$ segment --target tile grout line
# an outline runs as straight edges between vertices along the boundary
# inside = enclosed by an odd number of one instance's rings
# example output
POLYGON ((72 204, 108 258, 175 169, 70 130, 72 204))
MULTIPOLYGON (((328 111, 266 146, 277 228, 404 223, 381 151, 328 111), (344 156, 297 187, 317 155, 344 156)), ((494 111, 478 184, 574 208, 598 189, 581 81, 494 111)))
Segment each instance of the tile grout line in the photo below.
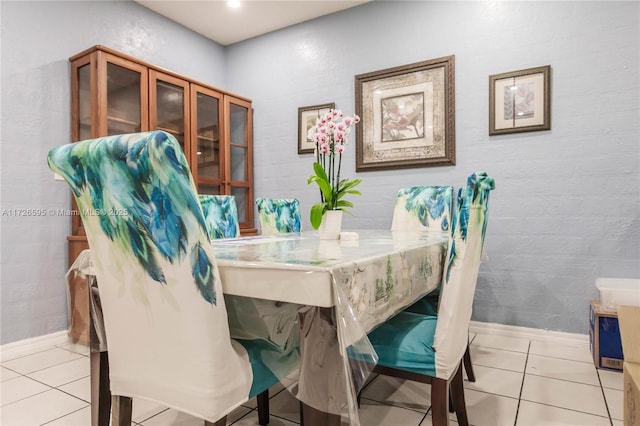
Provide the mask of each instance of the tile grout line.
POLYGON ((14 369, 12 369, 4 365, 2 365, 3 368, 7 368, 8 369, 24 376, 26 376, 55 367, 60 366, 64 364, 79 360, 83 358, 87 359, 89 358, 78 354, 78 358, 76 358, 58 363, 50 365, 46 367, 24 373, 18 371, 14 369))
POLYGON ((55 389, 55 388, 45 383, 43 383, 30 377, 25 374, 20 373, 16 372, 20 376, 3 381, 3 383, 23 377, 36 382, 43 385, 47 386, 49 389, 44 390, 19 399, 10 403, 6 404, 2 404, 1 400, 0 402, 0 407, 7 407, 11 405, 24 400, 43 393, 48 392, 51 390, 55 389))
POLYGON ((60 346, 55 345, 53 346, 39 349, 34 352, 25 353, 25 354, 9 358, 10 359, 4 359, 0 360, 0 365, 6 368, 5 363, 10 362, 21 359, 26 357, 35 355, 39 354, 56 349, 64 350, 64 351, 68 352, 82 356, 88 357, 89 356, 60 346))
MULTIPOLYGON (((74 410, 56 418, 50 420, 46 422, 41 424, 40 426, 43 426, 55 421, 63 418, 79 411, 86 409, 88 407, 83 407, 76 410, 74 410)), ((87 406, 90 407, 90 405, 87 406)))
MULTIPOLYGON (((488 368, 502 371, 516 373, 524 373, 524 370, 522 371, 504 368, 486 365, 477 363, 474 360, 473 365, 476 366, 476 365, 484 368, 488 368)), ((526 364, 525 362, 525 366, 526 368, 526 364)))
POLYGON ((532 354, 531 355, 539 357, 556 359, 557 360, 562 360, 567 361, 578 362, 588 364, 593 364, 593 360, 587 361, 585 361, 567 358, 563 358, 555 356, 546 355, 540 354, 534 354, 536 353, 532 354))
POLYGON ((578 384, 595 387, 598 388, 602 388, 601 384, 593 384, 575 381, 576 380, 559 379, 561 378, 547 376, 539 374, 531 373, 527 373, 533 376, 546 378, 549 379, 566 382, 578 384))
POLYGON ((576 413, 584 414, 589 416, 602 418, 603 419, 610 419, 609 417, 601 415, 583 411, 578 410, 561 406, 540 402, 527 400, 523 400, 523 401, 532 403, 533 404, 542 405, 546 407, 550 407, 557 408, 562 410, 569 411, 576 413))
MULTIPOLYGON (((169 410, 171 408, 165 407, 164 408, 164 409, 148 417, 136 422, 137 421, 131 420, 133 424, 137 424, 141 425, 145 422, 153 418, 158 416, 163 413, 169 410)), ((132 400, 132 412, 133 410, 133 397, 132 400)), ((132 413, 132 418, 133 416, 133 411, 132 413)))
POLYGON ((613 421, 610 410, 609 409, 609 404, 607 400, 603 385, 600 377, 600 373, 596 367, 596 371, 599 383, 600 383, 600 387, 605 406, 609 419, 610 425, 613 426, 613 421))
MULTIPOLYGON (((372 401, 373 402, 391 407, 407 410, 418 413, 422 413, 422 409, 411 408, 406 406, 401 405, 393 402, 387 402, 365 397, 362 397, 362 400, 372 401)), ((430 411, 431 407, 430 402, 426 411, 427 414, 430 411)))
POLYGON ((519 411, 522 399, 522 394, 524 386, 524 382, 526 377, 526 370, 528 362, 530 349, 531 347, 531 340, 529 340, 529 342, 526 356, 525 361, 524 369, 522 374, 522 380, 520 392, 518 398, 518 402, 516 410, 516 413, 514 421, 514 426, 516 426, 519 413, 519 411))

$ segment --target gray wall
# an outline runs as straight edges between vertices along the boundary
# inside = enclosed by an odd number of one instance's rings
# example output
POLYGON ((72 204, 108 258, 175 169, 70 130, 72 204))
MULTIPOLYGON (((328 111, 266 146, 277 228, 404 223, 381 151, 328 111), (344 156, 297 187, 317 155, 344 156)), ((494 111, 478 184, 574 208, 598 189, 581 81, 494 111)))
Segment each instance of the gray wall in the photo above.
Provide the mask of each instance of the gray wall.
MULTIPOLYGON (((364 179, 353 217, 345 216, 345 228, 389 228, 395 192, 400 186, 419 184, 463 184, 470 171, 485 170, 496 179, 497 189, 492 194, 486 249, 490 259, 481 268, 474 320, 586 333, 588 300, 597 295, 593 284, 597 276, 640 276, 639 251, 639 6, 637 2, 532 3, 460 2, 375 2, 224 48, 131 2, 1 2, 1 208, 67 208, 70 201, 66 184, 54 181, 45 160, 49 148, 69 141, 69 56, 93 45, 103 44, 169 69, 254 99, 256 196, 296 196, 302 201, 306 230, 310 228, 306 217, 318 191, 305 183, 311 172, 312 157, 296 155, 297 107, 333 101, 346 112, 354 112, 353 75, 451 54, 456 54, 456 166, 355 173, 353 145, 346 156, 344 176, 364 179), (552 66, 552 131, 487 137, 487 75, 547 64, 552 66)), ((71 228, 67 217, 22 218, 1 216, 0 296, 2 344, 65 329, 66 323, 65 274, 67 262, 66 238, 71 228)))
POLYGON ((496 189, 491 195, 489 223, 485 248, 490 260, 482 264, 474 308, 474 320, 581 333, 588 331, 588 304, 597 294, 595 283, 596 276, 640 277, 639 110, 639 4, 635 2, 375 2, 234 45, 228 50, 226 82, 230 89, 254 99, 255 171, 256 195, 298 197, 304 210, 306 230, 310 228, 306 217, 318 191, 305 183, 312 170, 312 155, 299 156, 296 151, 297 107, 332 102, 348 113, 354 112, 354 75, 452 54, 456 57, 456 140, 457 162, 455 166, 355 173, 354 146, 348 150, 342 176, 363 178, 362 197, 355 199, 354 217, 345 216, 344 228, 389 228, 395 193, 400 186, 422 184, 464 184, 466 176, 473 171, 486 171, 496 179, 496 189), (549 64, 552 68, 552 131, 488 137, 488 75, 549 64))
MULTIPOLYGON (((70 76, 68 57, 94 45, 101 44, 216 86, 224 87, 224 51, 223 47, 132 2, 16 2, 3 0, 0 4, 1 20, 1 162, 0 199, 1 209, 70 208, 70 190, 64 182, 55 181, 46 163, 47 152, 51 147, 70 142, 70 76)), ((70 232, 70 217, 14 217, 1 215, 0 306, 1 344, 62 330, 67 327, 65 274, 67 265, 67 236, 70 232)))

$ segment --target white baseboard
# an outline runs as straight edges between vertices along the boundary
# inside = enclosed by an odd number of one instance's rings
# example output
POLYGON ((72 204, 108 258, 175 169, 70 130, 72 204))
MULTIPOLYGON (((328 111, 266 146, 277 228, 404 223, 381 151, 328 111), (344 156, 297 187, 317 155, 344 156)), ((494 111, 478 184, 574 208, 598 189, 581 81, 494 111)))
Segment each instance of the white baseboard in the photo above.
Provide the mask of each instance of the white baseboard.
POLYGON ((6 344, 0 346, 0 360, 4 361, 37 352, 43 350, 51 348, 58 345, 63 345, 71 342, 67 330, 60 331, 50 334, 27 339, 6 344))
POLYGON ((493 334, 537 340, 543 340, 559 342, 589 344, 589 334, 583 334, 571 333, 524 327, 474 321, 471 321, 470 327, 470 331, 474 333, 493 334))

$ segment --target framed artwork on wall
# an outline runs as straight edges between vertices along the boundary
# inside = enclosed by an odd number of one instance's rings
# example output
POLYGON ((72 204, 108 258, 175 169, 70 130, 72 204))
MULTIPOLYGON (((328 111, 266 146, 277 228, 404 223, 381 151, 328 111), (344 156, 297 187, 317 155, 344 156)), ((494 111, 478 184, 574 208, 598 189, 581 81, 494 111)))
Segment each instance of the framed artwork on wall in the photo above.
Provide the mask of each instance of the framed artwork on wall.
POLYGON ((489 135, 494 135, 545 130, 550 130, 551 126, 550 107, 550 65, 493 75, 489 75, 489 135))
POLYGON ((298 154, 305 154, 314 152, 316 144, 308 135, 309 130, 315 125, 317 119, 321 116, 329 112, 330 109, 335 109, 335 103, 328 103, 326 104, 302 107, 298 108, 298 154))
POLYGON ((454 55, 357 75, 355 79, 356 112, 361 118, 361 125, 356 127, 356 171, 451 165, 455 165, 455 142, 454 55))

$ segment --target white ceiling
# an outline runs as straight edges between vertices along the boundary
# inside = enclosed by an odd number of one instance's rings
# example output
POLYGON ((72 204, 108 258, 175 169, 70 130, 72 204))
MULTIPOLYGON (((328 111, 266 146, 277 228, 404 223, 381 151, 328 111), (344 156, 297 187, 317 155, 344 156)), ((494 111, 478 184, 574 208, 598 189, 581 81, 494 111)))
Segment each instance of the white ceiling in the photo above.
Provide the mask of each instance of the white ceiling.
POLYGON ((196 32, 225 46, 276 30, 362 4, 371 0, 349 0, 345 1, 331 0, 295 0, 283 1, 261 0, 240 0, 240 7, 236 9, 229 8, 225 0, 134 0, 138 3, 170 19, 175 21, 196 32))

